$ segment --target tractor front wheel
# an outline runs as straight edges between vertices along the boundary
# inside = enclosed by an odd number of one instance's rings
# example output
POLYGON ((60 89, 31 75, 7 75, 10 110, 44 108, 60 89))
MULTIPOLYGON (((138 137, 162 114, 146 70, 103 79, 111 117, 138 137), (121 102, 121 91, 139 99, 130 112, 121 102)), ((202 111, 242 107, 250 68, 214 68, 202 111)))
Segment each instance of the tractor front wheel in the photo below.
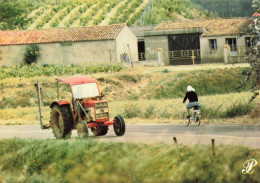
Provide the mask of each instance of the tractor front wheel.
POLYGON ((117 136, 123 136, 125 132, 125 122, 122 116, 119 115, 115 117, 114 120, 114 126, 113 124, 115 133, 117 136))
POLYGON ((64 106, 54 105, 51 110, 50 117, 50 121, 51 125, 54 135, 57 139, 68 138, 70 138, 72 129, 73 127, 73 119, 70 111, 68 106, 64 106))
POLYGON ((86 122, 87 121, 82 120, 78 122, 77 125, 77 131, 79 138, 84 139, 84 138, 88 138, 89 134, 88 130, 88 126, 86 122))

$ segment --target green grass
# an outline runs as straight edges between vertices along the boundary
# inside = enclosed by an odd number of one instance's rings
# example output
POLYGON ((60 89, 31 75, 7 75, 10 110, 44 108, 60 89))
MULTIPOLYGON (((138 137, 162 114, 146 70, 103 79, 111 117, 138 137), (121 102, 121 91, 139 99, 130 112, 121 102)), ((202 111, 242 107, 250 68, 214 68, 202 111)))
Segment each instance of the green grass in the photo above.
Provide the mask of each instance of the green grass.
POLYGON ((11 77, 23 77, 28 78, 38 76, 55 76, 53 75, 60 76, 65 75, 84 74, 90 74, 102 72, 118 72, 124 68, 121 64, 109 65, 105 64, 97 65, 78 65, 70 64, 65 66, 61 65, 51 65, 45 64, 43 65, 34 64, 30 65, 24 65, 10 66, 8 67, 4 66, 0 67, 0 80, 3 79, 11 77))
MULTIPOLYGON (((160 99, 140 100, 118 101, 110 103, 111 114, 116 112, 122 114, 126 118, 156 119, 172 119, 177 120, 182 118, 182 114, 184 110, 186 105, 182 103, 184 98, 178 98, 174 99, 160 99)), ((250 113, 255 105, 255 102, 250 103, 251 93, 249 92, 242 92, 240 93, 220 94, 204 96, 199 96, 199 103, 201 106, 201 110, 203 119, 216 119, 231 118, 246 115, 250 113)), ((259 100, 258 98, 256 104, 259 100)))
POLYGON ((222 105, 216 108, 208 108, 204 106, 202 106, 201 111, 203 113, 203 117, 209 119, 216 119, 229 118, 233 118, 238 116, 242 116, 250 114, 250 113, 254 107, 253 108, 254 104, 249 102, 244 103, 240 102, 238 102, 233 104, 228 108, 227 108, 224 110, 220 110, 220 109, 222 105))
POLYGON ((107 143, 98 142, 91 140, 84 140, 72 139, 64 141, 52 140, 42 140, 2 139, 0 142, 0 181, 7 182, 81 182, 251 182, 258 182, 260 167, 258 166, 254 167, 255 174, 247 175, 243 175, 241 171, 246 160, 254 158, 259 160, 260 154, 253 154, 257 150, 239 146, 216 146, 216 156, 214 159, 210 146, 202 145, 191 147, 179 145, 178 149, 175 145, 155 144, 107 143))
MULTIPOLYGON (((189 85, 193 86, 196 90, 196 93, 200 96, 209 95, 230 93, 234 92, 249 91, 250 89, 249 84, 244 82, 245 78, 242 74, 246 68, 233 68, 229 69, 227 68, 225 69, 214 69, 194 71, 185 72, 181 72, 168 79, 162 78, 157 80, 150 83, 151 86, 154 86, 154 88, 150 87, 152 89, 156 88, 148 97, 149 99, 156 98, 154 99, 167 98, 174 98, 183 97, 186 92, 186 87, 189 85)), ((164 70, 163 73, 168 74, 164 70)))

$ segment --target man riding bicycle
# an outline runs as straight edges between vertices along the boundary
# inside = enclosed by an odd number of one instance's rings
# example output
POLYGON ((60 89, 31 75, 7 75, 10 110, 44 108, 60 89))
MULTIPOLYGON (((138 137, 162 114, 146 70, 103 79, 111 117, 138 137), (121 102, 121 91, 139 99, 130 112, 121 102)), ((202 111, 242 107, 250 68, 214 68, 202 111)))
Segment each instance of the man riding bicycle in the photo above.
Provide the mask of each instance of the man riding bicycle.
POLYGON ((188 85, 190 86, 187 86, 187 91, 183 101, 184 104, 188 98, 189 102, 186 106, 186 109, 188 114, 187 118, 191 117, 190 116, 190 112, 189 109, 193 108, 191 107, 199 106, 198 99, 198 97, 196 93, 195 94, 195 90, 192 86, 188 85))

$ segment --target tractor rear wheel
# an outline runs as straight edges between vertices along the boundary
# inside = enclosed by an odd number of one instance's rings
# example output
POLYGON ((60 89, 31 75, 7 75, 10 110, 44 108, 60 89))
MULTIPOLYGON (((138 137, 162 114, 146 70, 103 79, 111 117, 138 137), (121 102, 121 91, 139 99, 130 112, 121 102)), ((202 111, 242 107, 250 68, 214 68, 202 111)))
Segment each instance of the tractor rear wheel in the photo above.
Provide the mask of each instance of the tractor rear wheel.
POLYGON ((78 122, 77 125, 77 129, 78 135, 80 139, 88 138, 89 134, 88 130, 88 126, 86 122, 87 121, 82 120, 78 122))
POLYGON ((113 124, 115 133, 117 136, 123 136, 125 132, 125 122, 122 116, 118 115, 114 118, 114 126, 113 124))
POLYGON ((73 119, 70 110, 68 106, 64 106, 54 105, 51 110, 50 117, 50 121, 51 125, 54 135, 57 139, 68 138, 70 138, 72 129, 73 127, 73 119))
POLYGON ((108 130, 108 126, 99 126, 101 127, 92 128, 92 131, 95 136, 102 136, 107 134, 108 130))

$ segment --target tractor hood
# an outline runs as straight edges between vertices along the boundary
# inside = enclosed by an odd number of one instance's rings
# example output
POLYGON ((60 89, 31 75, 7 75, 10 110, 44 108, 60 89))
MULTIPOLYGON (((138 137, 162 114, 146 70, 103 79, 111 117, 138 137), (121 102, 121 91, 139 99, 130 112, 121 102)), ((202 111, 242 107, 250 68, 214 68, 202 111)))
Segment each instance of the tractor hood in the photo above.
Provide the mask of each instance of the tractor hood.
POLYGON ((56 79, 59 81, 70 85, 70 86, 82 84, 93 83, 95 83, 93 82, 97 83, 97 80, 93 78, 86 76, 79 76, 81 77, 76 77, 62 78, 56 79))

